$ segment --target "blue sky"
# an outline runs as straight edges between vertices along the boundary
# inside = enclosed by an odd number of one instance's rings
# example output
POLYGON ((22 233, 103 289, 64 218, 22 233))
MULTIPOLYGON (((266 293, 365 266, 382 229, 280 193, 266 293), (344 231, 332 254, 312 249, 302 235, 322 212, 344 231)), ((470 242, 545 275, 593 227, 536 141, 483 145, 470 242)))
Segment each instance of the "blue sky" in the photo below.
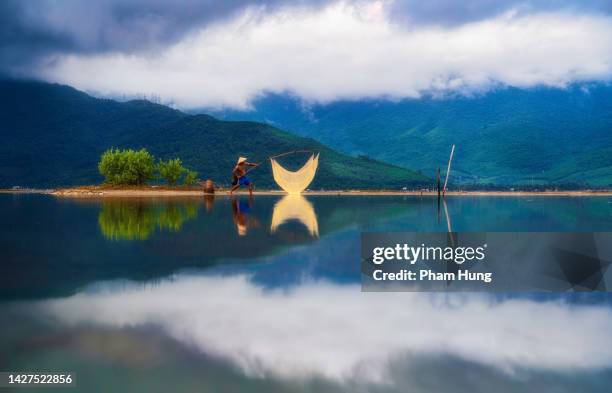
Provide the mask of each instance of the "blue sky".
POLYGON ((35 2, 8 0, 0 4, 0 73, 68 84, 101 96, 122 97, 155 95, 164 102, 181 108, 212 107, 248 108, 253 99, 267 93, 291 93, 306 101, 323 103, 342 99, 419 97, 424 94, 468 93, 506 86, 525 88, 542 85, 562 88, 574 82, 609 81, 612 74, 612 0, 581 1, 542 0, 538 1, 444 0, 418 1, 383 0, 331 1, 239 1, 153 0, 59 1, 43 0, 35 2))

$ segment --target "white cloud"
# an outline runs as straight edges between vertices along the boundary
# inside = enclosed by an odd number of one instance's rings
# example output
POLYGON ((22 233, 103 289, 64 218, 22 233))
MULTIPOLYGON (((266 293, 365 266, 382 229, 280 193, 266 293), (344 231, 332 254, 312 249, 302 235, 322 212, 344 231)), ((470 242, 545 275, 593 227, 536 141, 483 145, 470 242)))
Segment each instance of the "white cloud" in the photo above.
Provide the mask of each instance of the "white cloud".
POLYGON ((504 84, 520 87, 539 85, 562 86, 575 81, 594 80, 609 80, 612 74, 612 17, 594 14, 575 14, 559 11, 524 14, 509 12, 495 18, 449 27, 426 25, 401 26, 393 23, 383 2, 350 4, 338 3, 322 8, 283 8, 266 15, 253 8, 230 20, 219 22, 184 38, 179 42, 156 52, 133 54, 66 55, 53 58, 38 76, 104 95, 156 95, 181 107, 226 106, 245 108, 254 97, 266 92, 291 92, 307 100, 321 102, 369 97, 415 97, 425 92, 469 91, 504 84))
POLYGON ((229 360, 240 367, 249 375, 271 375, 288 378, 304 378, 315 375, 341 380, 354 379, 376 382, 383 381, 394 361, 414 355, 437 356, 450 355, 508 372, 520 369, 567 371, 591 371, 612 367, 612 346, 606 345, 612 337, 612 310, 602 306, 571 305, 560 302, 521 300, 494 301, 483 295, 431 295, 419 293, 361 293, 359 285, 339 285, 323 282, 311 282, 289 290, 266 290, 256 285, 245 276, 179 276, 150 287, 140 285, 100 286, 97 292, 80 293, 68 298, 38 302, 39 307, 31 308, 37 315, 53 317, 67 325, 83 324, 116 327, 130 327, 153 324, 160 327, 175 339, 206 352, 229 360))

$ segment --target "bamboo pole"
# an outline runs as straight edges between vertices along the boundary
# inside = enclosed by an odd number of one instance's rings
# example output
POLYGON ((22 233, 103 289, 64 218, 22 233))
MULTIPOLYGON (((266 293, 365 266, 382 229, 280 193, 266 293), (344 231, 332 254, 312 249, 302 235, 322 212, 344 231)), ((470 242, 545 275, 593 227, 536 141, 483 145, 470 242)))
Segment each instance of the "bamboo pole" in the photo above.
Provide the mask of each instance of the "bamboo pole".
POLYGON ((438 166, 437 171, 437 219, 438 224, 440 221, 440 205, 441 193, 440 195, 441 189, 441 182, 440 169, 438 166))
POLYGON ((452 147, 449 160, 447 169, 446 174, 442 195, 444 196, 446 191, 447 185, 448 180, 451 168, 451 165, 455 148, 455 146, 453 143, 452 147))

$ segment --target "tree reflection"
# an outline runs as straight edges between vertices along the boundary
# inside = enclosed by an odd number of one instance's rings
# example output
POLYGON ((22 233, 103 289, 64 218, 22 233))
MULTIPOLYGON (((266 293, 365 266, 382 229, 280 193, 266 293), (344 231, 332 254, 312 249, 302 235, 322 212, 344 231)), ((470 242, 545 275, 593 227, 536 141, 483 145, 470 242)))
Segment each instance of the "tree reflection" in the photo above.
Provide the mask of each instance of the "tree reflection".
POLYGON ((157 223, 160 229, 165 229, 174 232, 178 232, 186 221, 196 218, 198 214, 199 206, 196 202, 191 202, 189 203, 171 203, 165 204, 164 208, 160 209, 157 223))
POLYGON ((176 202, 162 202, 135 200, 109 200, 103 202, 98 218, 99 227, 104 237, 113 240, 147 240, 156 229, 174 232, 180 231, 185 222, 197 217, 199 212, 199 205, 196 201, 176 202))

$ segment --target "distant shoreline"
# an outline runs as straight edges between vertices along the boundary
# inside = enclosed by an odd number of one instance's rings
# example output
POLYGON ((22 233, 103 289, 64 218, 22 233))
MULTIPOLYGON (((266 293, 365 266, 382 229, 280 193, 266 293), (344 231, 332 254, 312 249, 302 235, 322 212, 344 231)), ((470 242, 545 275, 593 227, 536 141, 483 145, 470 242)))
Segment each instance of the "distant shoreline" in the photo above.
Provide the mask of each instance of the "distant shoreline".
MULTIPOLYGON (((52 190, 21 189, 17 190, 9 189, 0 189, 0 193, 28 194, 32 193, 41 194, 47 194, 64 198, 97 198, 120 197, 200 197, 214 194, 207 194, 201 189, 159 187, 155 188, 110 188, 90 186, 86 187, 64 188, 52 190)), ((566 196, 571 197, 602 196, 612 197, 612 190, 574 190, 572 191, 447 191, 446 196, 489 196, 512 197, 531 196, 535 197, 542 196, 566 196)), ((437 191, 417 191, 411 190, 405 191, 383 190, 331 190, 327 191, 306 191, 302 195, 321 196, 437 196, 437 191)), ((281 196, 286 194, 282 191, 272 190, 254 191, 254 195, 271 195, 281 196)), ((228 190, 220 189, 213 195, 220 196, 228 196, 228 190)), ((245 191, 241 191, 234 194, 239 195, 249 194, 245 191)))

